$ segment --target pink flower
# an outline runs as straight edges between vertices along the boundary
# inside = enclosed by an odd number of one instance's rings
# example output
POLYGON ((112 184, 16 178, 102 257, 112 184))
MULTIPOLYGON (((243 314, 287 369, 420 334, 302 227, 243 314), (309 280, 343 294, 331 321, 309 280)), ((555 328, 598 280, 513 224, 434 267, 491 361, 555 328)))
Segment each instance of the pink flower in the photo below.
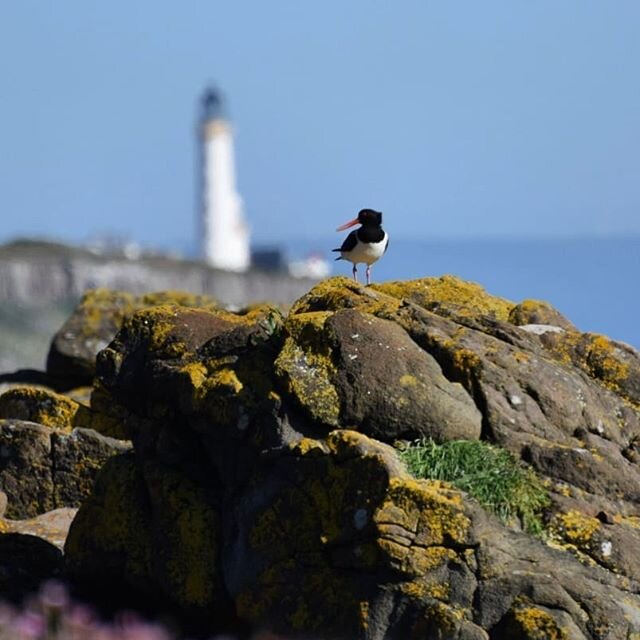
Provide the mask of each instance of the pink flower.
POLYGON ((16 640, 35 640, 44 633, 46 626, 45 620, 41 615, 34 612, 26 611, 17 616, 14 620, 12 625, 16 636, 16 640))

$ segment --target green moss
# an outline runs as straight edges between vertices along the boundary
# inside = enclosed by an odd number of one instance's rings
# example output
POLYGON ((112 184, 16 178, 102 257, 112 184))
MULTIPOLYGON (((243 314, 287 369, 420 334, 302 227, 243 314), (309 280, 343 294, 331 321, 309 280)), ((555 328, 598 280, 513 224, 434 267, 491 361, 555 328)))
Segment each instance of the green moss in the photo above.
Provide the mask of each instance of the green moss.
POLYGON ((477 441, 451 441, 440 445, 431 440, 423 439, 410 444, 401 450, 401 455, 410 471, 418 477, 444 480, 467 492, 475 498, 486 508, 495 513, 506 523, 518 518, 527 532, 539 534, 543 531, 541 512, 549 503, 547 491, 532 470, 515 460, 508 451, 477 441))

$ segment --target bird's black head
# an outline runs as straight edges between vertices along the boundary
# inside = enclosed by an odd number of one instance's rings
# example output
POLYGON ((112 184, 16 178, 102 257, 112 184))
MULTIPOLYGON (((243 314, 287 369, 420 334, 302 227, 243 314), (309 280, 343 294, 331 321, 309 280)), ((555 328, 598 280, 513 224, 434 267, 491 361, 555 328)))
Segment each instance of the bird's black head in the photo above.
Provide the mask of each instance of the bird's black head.
POLYGON ((372 226, 380 226, 382 223, 382 213, 371 209, 362 209, 359 213, 357 218, 359 223, 363 225, 372 226))

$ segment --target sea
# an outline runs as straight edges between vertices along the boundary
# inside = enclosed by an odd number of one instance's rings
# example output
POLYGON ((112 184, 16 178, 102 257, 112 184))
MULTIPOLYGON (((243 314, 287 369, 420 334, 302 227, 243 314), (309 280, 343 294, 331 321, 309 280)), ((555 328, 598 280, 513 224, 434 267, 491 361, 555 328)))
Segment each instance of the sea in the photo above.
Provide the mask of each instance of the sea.
MULTIPOLYGON (((488 292, 517 302, 528 298, 548 301, 583 331, 600 333, 640 349, 640 236, 605 238, 580 238, 556 240, 537 239, 457 240, 436 240, 430 241, 392 236, 387 253, 371 270, 374 281, 410 279, 451 274, 481 284, 488 292)), ((333 274, 351 275, 351 264, 343 261, 333 262, 334 256, 324 248, 338 246, 334 237, 325 241, 297 240, 287 247, 290 254, 300 256, 314 252, 322 253, 331 261, 333 274)))

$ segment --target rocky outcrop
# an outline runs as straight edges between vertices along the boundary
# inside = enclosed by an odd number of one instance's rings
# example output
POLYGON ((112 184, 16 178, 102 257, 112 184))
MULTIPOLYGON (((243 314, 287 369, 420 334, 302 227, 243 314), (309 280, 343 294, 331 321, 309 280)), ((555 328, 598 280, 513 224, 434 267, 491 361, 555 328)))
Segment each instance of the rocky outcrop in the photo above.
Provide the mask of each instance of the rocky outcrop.
POLYGON ((388 639, 456 638, 460 640, 558 638, 569 640, 633 638, 640 633, 640 568, 635 551, 640 543, 640 357, 633 348, 598 335, 582 333, 548 303, 528 300, 518 304, 489 295, 478 285, 449 276, 365 287, 344 278, 327 279, 298 299, 287 315, 265 303, 232 313, 210 300, 173 292, 144 297, 108 291, 91 292, 53 341, 48 375, 29 373, 30 386, 12 378, 0 398, 0 488, 6 495, 6 517, 0 519, 0 573, 14 581, 21 596, 40 579, 60 574, 63 538, 67 576, 85 592, 131 608, 137 602, 176 612, 196 631, 267 630, 289 637, 388 639), (412 477, 398 452, 416 437, 432 441, 481 440, 520 462, 545 494, 536 504, 539 537, 524 532, 527 523, 515 516, 505 524, 465 493, 440 480, 412 477), (93 386, 64 391, 79 382, 93 386))
POLYGON ((112 341, 122 324, 124 317, 140 309, 170 302, 182 306, 191 307, 218 308, 218 303, 210 296, 198 296, 177 291, 173 292, 162 292, 137 296, 127 292, 102 289, 94 289, 85 293, 81 301, 72 314, 57 332, 52 341, 47 360, 47 374, 57 381, 59 385, 69 388, 78 387, 92 383, 95 373, 95 362, 98 352, 103 349, 112 341))
POLYGON ((480 436, 481 416, 471 398, 460 385, 447 380, 436 360, 416 344, 398 324, 350 309, 333 312, 293 313, 284 325, 288 335, 275 364, 276 374, 286 389, 314 421, 335 427, 347 425, 384 440, 425 436, 433 437, 438 441, 455 438, 476 438, 480 436))
POLYGON ((602 639, 629 638, 640 632, 640 592, 637 559, 639 404, 637 381, 640 357, 631 347, 578 331, 548 304, 526 301, 519 305, 487 294, 477 285, 446 277, 363 287, 342 277, 327 280, 296 301, 287 317, 266 304, 241 313, 166 304, 140 310, 124 319, 115 339, 98 356, 90 412, 120 424, 133 443, 134 452, 110 458, 74 521, 66 543, 67 566, 77 581, 87 582, 99 572, 105 589, 111 585, 176 608, 211 631, 224 620, 294 635, 340 638, 531 638, 602 639), (440 481, 412 479, 391 444, 418 436, 440 441, 478 438, 504 448, 537 473, 550 495, 541 540, 502 523, 467 495, 440 481))
POLYGON ((31 518, 55 509, 65 507, 77 507, 91 493, 95 477, 105 460, 115 454, 128 450, 131 445, 101 435, 90 429, 75 428, 66 431, 18 419, 0 419, 0 485, 8 498, 7 517, 14 519, 31 518))

